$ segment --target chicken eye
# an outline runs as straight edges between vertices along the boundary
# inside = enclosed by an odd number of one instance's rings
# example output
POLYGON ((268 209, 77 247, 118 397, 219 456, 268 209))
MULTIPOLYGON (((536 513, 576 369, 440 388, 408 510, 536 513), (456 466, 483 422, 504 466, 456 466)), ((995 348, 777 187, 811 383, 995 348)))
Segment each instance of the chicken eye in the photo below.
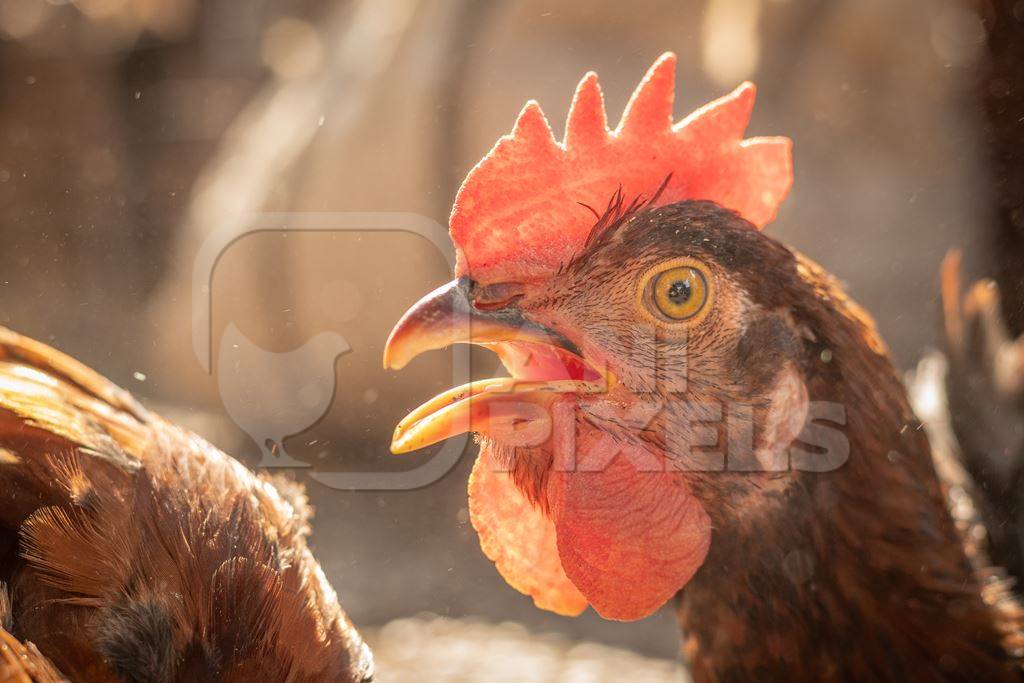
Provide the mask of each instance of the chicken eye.
POLYGON ((671 322, 690 321, 704 309, 709 298, 709 287, 707 278, 702 267, 689 259, 685 259, 686 263, 677 262, 654 269, 648 273, 643 282, 641 292, 645 304, 657 318, 671 322))

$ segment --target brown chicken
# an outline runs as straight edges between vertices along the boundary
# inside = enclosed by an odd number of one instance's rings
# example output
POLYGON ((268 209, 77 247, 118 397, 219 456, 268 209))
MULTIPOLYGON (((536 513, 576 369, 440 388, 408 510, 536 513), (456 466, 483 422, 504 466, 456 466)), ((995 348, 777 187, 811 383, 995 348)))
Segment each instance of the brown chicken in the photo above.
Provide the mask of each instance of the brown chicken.
POLYGON ((480 453, 469 484, 470 512, 484 551, 509 583, 548 610, 577 615, 589 605, 606 618, 634 621, 673 599, 685 636, 682 651, 696 680, 1019 680, 1023 642, 1021 607, 975 544, 967 546, 950 512, 926 437, 870 319, 819 266, 762 234, 791 182, 790 143, 779 138, 742 139, 754 97, 749 84, 674 124, 672 111, 674 58, 667 54, 655 64, 633 96, 618 127, 609 131, 595 75, 584 77, 572 103, 563 143, 556 142, 536 103, 526 106, 513 129, 469 175, 456 200, 450 225, 458 256, 455 281, 426 296, 399 321, 386 346, 385 365, 399 369, 422 352, 455 343, 476 343, 495 351, 511 375, 455 388, 415 410, 397 426, 393 450, 404 453, 466 430, 479 433, 480 453))
POLYGON ((145 410, 125 392, 71 358, 0 327, 0 582, 0 681, 93 681, 366 681, 372 678, 372 659, 307 546, 310 512, 299 486, 256 475, 203 440, 145 410))

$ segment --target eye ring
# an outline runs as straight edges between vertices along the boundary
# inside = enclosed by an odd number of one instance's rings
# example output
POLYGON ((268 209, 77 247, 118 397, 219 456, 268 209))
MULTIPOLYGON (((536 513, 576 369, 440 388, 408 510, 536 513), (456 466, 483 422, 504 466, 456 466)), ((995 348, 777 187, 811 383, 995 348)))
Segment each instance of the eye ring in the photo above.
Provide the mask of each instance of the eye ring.
POLYGON ((713 294, 712 280, 705 265, 695 259, 683 257, 659 264, 647 270, 641 278, 638 289, 638 308, 658 326, 693 325, 704 317, 709 309, 713 294))

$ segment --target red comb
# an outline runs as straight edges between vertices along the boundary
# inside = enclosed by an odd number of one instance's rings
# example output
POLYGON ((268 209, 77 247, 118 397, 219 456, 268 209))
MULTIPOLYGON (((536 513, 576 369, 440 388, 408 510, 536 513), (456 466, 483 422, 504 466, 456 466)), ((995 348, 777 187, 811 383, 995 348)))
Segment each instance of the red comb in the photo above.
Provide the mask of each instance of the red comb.
POLYGON ((755 87, 747 82, 728 95, 702 107, 678 123, 673 123, 675 54, 665 53, 655 62, 633 94, 615 131, 609 130, 597 75, 589 72, 578 85, 567 120, 564 142, 557 142, 539 105, 531 100, 520 113, 511 134, 502 137, 483 160, 474 167, 459 190, 450 219, 450 231, 458 253, 456 275, 469 274, 479 281, 525 280, 547 276, 582 248, 596 220, 589 207, 601 211, 620 187, 627 200, 640 196, 651 198, 671 174, 656 204, 664 205, 685 199, 706 199, 736 211, 760 228, 773 219, 792 182, 791 140, 783 137, 743 138, 754 101, 755 87))

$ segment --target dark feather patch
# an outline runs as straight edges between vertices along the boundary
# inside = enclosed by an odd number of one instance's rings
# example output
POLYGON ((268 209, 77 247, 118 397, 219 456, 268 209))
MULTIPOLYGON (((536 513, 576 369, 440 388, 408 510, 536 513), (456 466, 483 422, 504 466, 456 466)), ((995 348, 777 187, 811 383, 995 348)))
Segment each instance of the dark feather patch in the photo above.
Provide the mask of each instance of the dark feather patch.
POLYGON ((174 643, 174 623, 167 611, 156 603, 134 601, 103 609, 98 621, 97 638, 98 650, 114 671, 132 683, 161 683, 171 680, 176 668, 177 655, 174 643))

